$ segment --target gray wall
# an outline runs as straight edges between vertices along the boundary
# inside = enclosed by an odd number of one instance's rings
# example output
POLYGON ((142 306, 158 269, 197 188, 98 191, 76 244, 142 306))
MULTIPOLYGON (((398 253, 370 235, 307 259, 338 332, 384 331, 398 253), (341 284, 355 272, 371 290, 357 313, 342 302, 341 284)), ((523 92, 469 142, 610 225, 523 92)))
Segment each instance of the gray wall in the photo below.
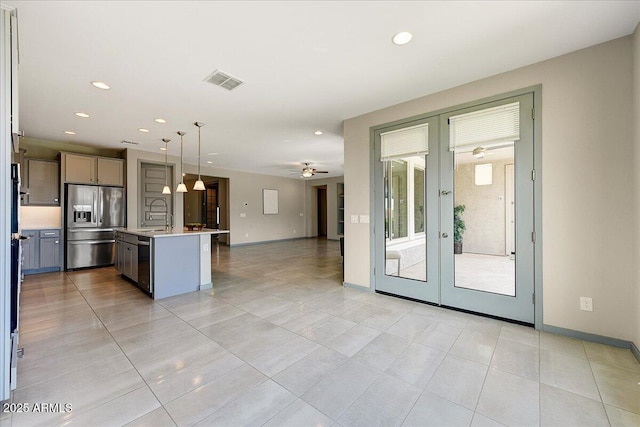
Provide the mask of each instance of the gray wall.
MULTIPOLYGON (((346 218, 353 214, 370 214, 371 185, 370 178, 370 127, 535 85, 542 84, 542 107, 537 118, 542 120, 542 205, 543 243, 543 322, 549 325, 627 340, 632 338, 634 311, 638 311, 633 299, 634 240, 631 231, 635 223, 629 191, 634 169, 632 128, 638 113, 632 114, 632 52, 631 37, 625 37, 394 106, 344 121, 346 218), (593 297, 594 312, 586 312, 579 309, 579 296, 593 297)), ((370 225, 347 223, 345 233, 345 282, 370 287, 370 225)))

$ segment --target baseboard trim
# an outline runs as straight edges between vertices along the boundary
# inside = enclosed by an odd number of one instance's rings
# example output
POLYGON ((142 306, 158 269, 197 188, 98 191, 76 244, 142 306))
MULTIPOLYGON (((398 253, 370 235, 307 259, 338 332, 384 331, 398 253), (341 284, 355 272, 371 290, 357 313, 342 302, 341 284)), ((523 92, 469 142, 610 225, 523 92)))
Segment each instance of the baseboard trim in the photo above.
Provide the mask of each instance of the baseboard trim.
MULTIPOLYGON (((594 334, 563 328, 545 324, 543 324, 542 330, 544 331, 579 339, 583 340, 612 346, 622 348, 630 349, 632 344, 630 341, 594 334)), ((637 353, 635 357, 639 357, 637 353)))
POLYGON ((639 363, 640 361, 640 350, 633 341, 632 343, 631 341, 630 349, 632 353, 638 361, 639 363))
POLYGON ((305 239, 309 238, 307 237, 297 237, 293 238, 289 238, 274 240, 260 241, 252 242, 234 243, 228 246, 233 247, 245 246, 258 245, 264 244, 291 241, 305 239))
POLYGON ((372 292, 371 288, 346 282, 343 282, 343 286, 347 288, 353 289, 365 292, 370 293, 372 292))

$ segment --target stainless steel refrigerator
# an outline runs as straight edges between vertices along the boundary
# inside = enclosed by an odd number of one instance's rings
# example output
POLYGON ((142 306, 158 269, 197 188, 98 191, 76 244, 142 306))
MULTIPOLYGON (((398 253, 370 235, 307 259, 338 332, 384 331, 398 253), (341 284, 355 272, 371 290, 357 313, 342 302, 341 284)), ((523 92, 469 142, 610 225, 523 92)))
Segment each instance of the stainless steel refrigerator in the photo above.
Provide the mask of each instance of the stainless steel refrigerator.
POLYGON ((65 270, 89 267, 105 266, 114 264, 115 258, 115 230, 124 227, 125 217, 125 206, 124 189, 120 187, 108 187, 84 185, 67 184, 65 190, 66 197, 65 232, 66 241, 65 262, 65 270))

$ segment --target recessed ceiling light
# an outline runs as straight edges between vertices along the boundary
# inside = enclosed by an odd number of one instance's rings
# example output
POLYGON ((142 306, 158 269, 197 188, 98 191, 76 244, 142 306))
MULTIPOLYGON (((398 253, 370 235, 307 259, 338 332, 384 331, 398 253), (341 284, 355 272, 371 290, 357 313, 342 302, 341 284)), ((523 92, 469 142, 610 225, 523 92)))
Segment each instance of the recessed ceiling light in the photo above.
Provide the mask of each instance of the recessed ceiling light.
POLYGON ((217 155, 219 154, 215 152, 214 152, 210 152, 212 153, 208 153, 206 154, 210 156, 217 155))
POLYGON ((402 45, 406 44, 410 42, 412 38, 412 34, 409 32, 400 32, 396 34, 395 34, 392 39, 393 43, 397 45, 402 45))
POLYGON ((107 84, 101 81, 92 81, 91 84, 95 87, 103 90, 107 90, 111 87, 107 84))
POLYGON ((141 132, 145 133, 149 133, 150 131, 149 129, 143 128, 142 128, 137 129, 141 132))
POLYGON ((162 124, 166 123, 166 120, 161 118, 155 118, 154 121, 158 123, 162 123, 162 124))
POLYGON ((160 147, 160 150, 165 151, 169 150, 168 149, 164 147, 160 147))
POLYGON ((76 132, 71 131, 67 130, 65 130, 64 133, 68 135, 76 135, 76 132))
POLYGON ((319 135, 318 136, 323 134, 323 132, 319 130, 318 130, 314 132, 315 135, 319 135))
POLYGON ((213 162, 211 161, 207 161, 208 164, 213 164, 213 162))
POLYGON ((81 112, 76 112, 75 115, 82 118, 88 118, 90 117, 89 114, 88 114, 81 112))

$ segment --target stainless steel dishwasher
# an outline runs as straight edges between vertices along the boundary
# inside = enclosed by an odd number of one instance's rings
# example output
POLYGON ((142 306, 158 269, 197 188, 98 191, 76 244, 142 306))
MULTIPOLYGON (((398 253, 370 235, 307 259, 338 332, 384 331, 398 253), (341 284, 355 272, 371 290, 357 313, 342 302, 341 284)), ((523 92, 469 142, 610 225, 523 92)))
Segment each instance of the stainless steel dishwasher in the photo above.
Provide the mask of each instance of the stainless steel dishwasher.
POLYGON ((151 239, 148 237, 138 236, 138 286, 144 291, 152 295, 151 280, 151 262, 150 258, 151 254, 151 239))

